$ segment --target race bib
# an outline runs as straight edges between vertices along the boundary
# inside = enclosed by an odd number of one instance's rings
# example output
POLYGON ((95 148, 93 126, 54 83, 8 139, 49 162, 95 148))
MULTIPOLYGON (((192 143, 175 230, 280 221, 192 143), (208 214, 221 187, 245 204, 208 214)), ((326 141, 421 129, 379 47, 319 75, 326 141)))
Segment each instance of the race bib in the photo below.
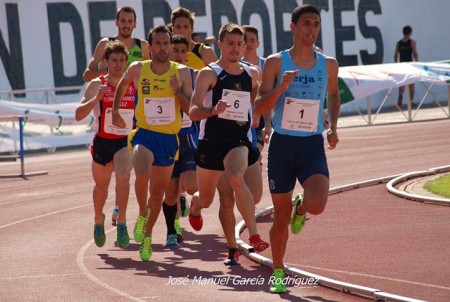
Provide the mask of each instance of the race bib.
POLYGON ((165 125, 173 123, 175 120, 176 115, 175 108, 175 101, 174 97, 168 97, 164 98, 144 98, 144 112, 147 124, 152 125, 165 125))
POLYGON ((124 119, 126 126, 125 128, 121 128, 117 127, 112 124, 112 108, 107 108, 106 111, 104 125, 104 129, 105 133, 113 134, 118 135, 128 135, 133 129, 133 121, 134 111, 133 109, 129 109, 119 108, 119 112, 122 118, 124 119))
POLYGON ((237 121, 242 122, 248 122, 248 116, 251 103, 250 100, 250 92, 244 91, 237 91, 233 90, 223 89, 222 99, 227 101, 231 106, 226 109, 225 111, 218 115, 219 118, 237 121))
POLYGON ((286 130, 290 130, 308 132, 315 132, 317 131, 320 102, 320 100, 308 100, 298 99, 287 97, 286 96, 285 101, 283 114, 281 127, 286 130))
POLYGON ((182 127, 180 128, 187 128, 191 127, 192 123, 192 122, 188 114, 184 112, 183 111, 182 117, 183 115, 182 122, 182 127))

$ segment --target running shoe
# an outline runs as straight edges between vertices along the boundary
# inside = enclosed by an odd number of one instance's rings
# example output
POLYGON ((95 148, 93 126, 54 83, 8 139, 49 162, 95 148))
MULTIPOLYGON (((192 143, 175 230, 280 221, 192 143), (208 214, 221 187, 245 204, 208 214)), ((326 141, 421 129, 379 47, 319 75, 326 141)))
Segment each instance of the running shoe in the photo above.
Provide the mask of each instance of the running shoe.
POLYGON ((301 231, 305 224, 306 220, 306 213, 304 214, 298 214, 297 211, 298 207, 302 204, 304 198, 302 194, 297 194, 295 197, 295 202, 294 211, 290 224, 291 231, 293 234, 297 234, 301 231))
POLYGON ((203 223, 203 219, 201 215, 197 216, 195 216, 190 213, 189 214, 189 222, 191 226, 195 231, 199 231, 202 229, 203 223))
POLYGON ((181 226, 180 221, 179 219, 175 219, 175 221, 174 225, 177 235, 177 242, 183 242, 183 230, 181 226))
POLYGON ((145 236, 146 228, 149 215, 150 212, 148 212, 147 216, 143 216, 139 214, 137 219, 136 222, 133 233, 134 237, 134 240, 138 243, 142 242, 145 236))
POLYGON ((150 236, 145 236, 142 241, 141 245, 140 246, 140 257, 142 261, 147 261, 151 258, 152 254, 152 237, 150 236))
MULTIPOLYGON (((195 216, 190 213, 189 214, 189 222, 191 226, 194 230, 199 231, 202 229, 203 223, 203 219, 201 215, 195 216)), ((192 207, 192 200, 191 202, 191 209, 192 207)))
POLYGON ((238 249, 234 248, 228 248, 228 253, 227 258, 224 262, 225 265, 238 265, 239 263, 239 253, 238 249))
POLYGON ((129 241, 130 239, 128 234, 127 227, 125 223, 118 223, 117 226, 117 243, 119 247, 124 249, 125 248, 129 245, 129 241))
POLYGON ((104 229, 105 214, 102 214, 103 218, 103 220, 102 224, 95 224, 94 229, 94 239, 95 243, 98 247, 102 247, 105 243, 106 239, 106 235, 104 229))
POLYGON ((171 234, 167 235, 166 243, 165 247, 171 249, 175 249, 180 247, 177 241, 177 235, 175 234, 171 234))
POLYGON ((273 272, 271 279, 272 282, 269 289, 271 293, 286 293, 287 291, 285 284, 283 283, 284 279, 284 271, 281 269, 275 269, 273 272))
POLYGON ((112 225, 115 226, 117 225, 117 222, 119 214, 119 209, 117 205, 116 204, 112 214, 112 225))
POLYGON ((180 196, 180 204, 181 216, 184 217, 188 216, 190 209, 190 208, 186 201, 186 197, 184 196, 180 196))
POLYGON ((249 238, 250 244, 254 249, 257 252, 261 252, 268 248, 271 245, 268 243, 261 239, 259 234, 254 234, 256 235, 253 235, 249 238))

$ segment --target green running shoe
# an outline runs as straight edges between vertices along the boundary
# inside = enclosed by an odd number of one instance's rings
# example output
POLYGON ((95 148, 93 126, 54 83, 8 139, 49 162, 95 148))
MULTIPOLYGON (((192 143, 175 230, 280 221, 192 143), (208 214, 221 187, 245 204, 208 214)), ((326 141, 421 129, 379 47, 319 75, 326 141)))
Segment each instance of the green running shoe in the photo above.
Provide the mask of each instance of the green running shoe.
POLYGON ((103 221, 101 225, 95 224, 94 229, 94 239, 95 243, 98 247, 102 247, 105 243, 106 239, 106 237, 104 229, 105 214, 102 214, 103 218, 103 221))
POLYGON ((171 235, 167 235, 166 243, 165 247, 171 249, 175 249, 180 247, 177 241, 177 235, 175 234, 169 234, 171 235))
POLYGON ((118 223, 117 226, 117 243, 119 247, 124 249, 125 248, 129 245, 129 241, 130 239, 127 231, 127 227, 125 223, 118 223))
POLYGON ((150 236, 145 236, 141 244, 140 249, 140 257, 142 261, 147 261, 151 258, 152 254, 152 237, 150 236))
POLYGON ((271 293, 286 293, 287 291, 285 284, 283 283, 284 279, 284 271, 281 269, 275 269, 273 272, 272 276, 270 279, 272 282, 269 289, 271 293))
POLYGON ((305 224, 306 220, 306 213, 301 215, 297 214, 297 209, 302 203, 304 198, 302 194, 297 194, 295 197, 294 213, 293 214, 290 224, 291 231, 293 234, 297 234, 301 231, 305 224))
POLYGON ((145 236, 146 229, 148 218, 150 213, 148 209, 148 213, 147 216, 143 216, 139 214, 135 224, 133 233, 134 237, 134 240, 138 243, 142 242, 145 236))
POLYGON ((179 219, 175 219, 175 221, 174 225, 177 235, 177 240, 178 242, 182 242, 183 240, 183 230, 181 226, 180 221, 179 219))

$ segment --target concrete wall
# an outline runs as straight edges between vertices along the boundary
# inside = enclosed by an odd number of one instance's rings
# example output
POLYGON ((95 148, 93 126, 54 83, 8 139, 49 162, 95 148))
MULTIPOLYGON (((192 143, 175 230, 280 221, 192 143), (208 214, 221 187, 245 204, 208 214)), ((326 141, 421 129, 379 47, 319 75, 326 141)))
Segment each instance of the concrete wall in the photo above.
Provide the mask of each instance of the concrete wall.
MULTIPOLYGON (((144 39, 151 26, 169 22, 171 10, 181 5, 190 8, 197 13, 195 30, 208 35, 216 35, 221 25, 229 21, 252 24, 260 29, 261 46, 259 52, 265 56, 290 46, 292 41, 289 29, 290 13, 296 5, 310 2, 321 9, 322 31, 317 44, 322 47, 325 53, 337 58, 341 66, 392 63, 395 44, 402 36, 402 27, 408 24, 413 27, 413 38, 417 41, 420 61, 430 61, 450 59, 450 42, 448 31, 450 27, 450 0, 308 0, 303 1, 287 0, 208 0, 204 1, 188 0, 171 1, 157 0, 101 1, 89 0, 0 0, 0 90, 72 87, 83 85, 81 77, 94 48, 100 37, 115 35, 117 31, 114 24, 116 9, 123 5, 132 5, 137 11, 137 26, 133 35, 144 39)), ((82 93, 79 89, 58 97, 59 101, 77 101, 82 93)), ((445 99, 448 91, 443 88, 444 94, 438 93, 439 98, 445 99)), ((22 95, 23 99, 34 98, 29 94, 22 95)))

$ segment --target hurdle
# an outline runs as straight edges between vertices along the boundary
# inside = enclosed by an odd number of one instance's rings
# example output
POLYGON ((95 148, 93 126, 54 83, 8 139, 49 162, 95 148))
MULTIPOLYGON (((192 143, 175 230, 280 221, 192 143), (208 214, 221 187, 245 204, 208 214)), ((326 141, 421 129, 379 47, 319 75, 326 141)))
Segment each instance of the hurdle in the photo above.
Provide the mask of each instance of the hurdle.
POLYGON ((46 171, 42 171, 30 173, 25 173, 24 146, 23 138, 24 116, 18 116, 12 115, 14 116, 0 116, 0 122, 9 122, 7 121, 16 122, 16 120, 19 124, 19 142, 20 146, 19 151, 19 155, 12 155, 0 156, 0 162, 10 161, 15 161, 20 158, 20 166, 21 164, 20 174, 14 174, 0 175, 0 178, 15 178, 17 177, 25 179, 31 176, 46 175, 49 173, 46 171))

